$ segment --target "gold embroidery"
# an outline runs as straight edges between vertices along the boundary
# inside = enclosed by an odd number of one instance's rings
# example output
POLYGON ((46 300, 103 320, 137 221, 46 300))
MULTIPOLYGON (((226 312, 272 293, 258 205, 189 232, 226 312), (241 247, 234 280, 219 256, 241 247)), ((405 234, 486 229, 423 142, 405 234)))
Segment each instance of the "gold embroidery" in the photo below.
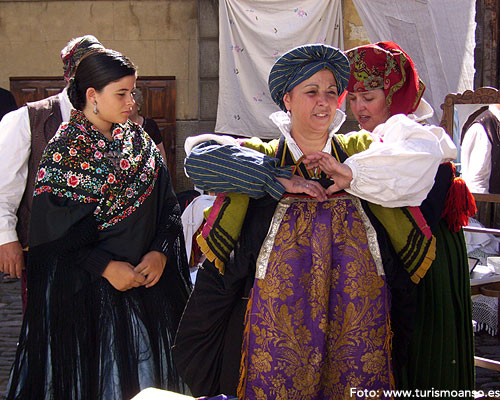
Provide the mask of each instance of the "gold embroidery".
POLYGON ((255 380, 262 382, 266 389, 249 385, 246 389, 258 399, 306 399, 319 393, 326 398, 350 398, 349 388, 340 384, 341 375, 349 387, 361 387, 372 382, 390 382, 390 349, 384 349, 385 341, 391 333, 387 322, 388 300, 383 296, 384 280, 378 273, 363 215, 352 211, 353 196, 347 195, 322 203, 309 199, 283 199, 277 209, 268 235, 259 255, 260 274, 256 282, 259 295, 251 298, 253 323, 250 328, 256 344, 251 353, 251 359, 244 379, 248 382, 255 380), (335 264, 332 260, 333 251, 343 252, 350 261, 345 265, 335 264), (322 347, 313 341, 313 332, 322 332, 325 338, 322 347), (352 350, 361 346, 367 351, 360 360, 354 358, 352 350), (318 213, 329 213, 330 223, 317 223, 318 213), (296 295, 296 285, 304 289, 304 296, 296 295), (304 265, 303 269, 294 272, 291 265, 304 265), (294 386, 287 385, 286 377, 291 377, 294 386), (290 223, 292 214, 296 219, 293 229, 290 223), (347 218, 351 214, 351 224, 347 218))
MULTIPOLYGON (((317 200, 312 198, 304 198, 286 197, 281 199, 277 206, 267 235, 261 248, 256 265, 256 279, 264 279, 270 255, 275 244, 275 238, 281 223, 287 219, 286 212, 289 206, 296 202, 310 202, 317 203, 317 200)), ((366 233, 369 248, 374 261, 377 267, 377 271, 379 275, 384 275, 381 253, 378 244, 376 232, 363 209, 360 200, 352 195, 346 194, 346 195, 335 197, 326 202, 323 202, 323 207, 328 207, 331 202, 339 203, 337 201, 349 199, 354 204, 361 218, 362 224, 366 233)))

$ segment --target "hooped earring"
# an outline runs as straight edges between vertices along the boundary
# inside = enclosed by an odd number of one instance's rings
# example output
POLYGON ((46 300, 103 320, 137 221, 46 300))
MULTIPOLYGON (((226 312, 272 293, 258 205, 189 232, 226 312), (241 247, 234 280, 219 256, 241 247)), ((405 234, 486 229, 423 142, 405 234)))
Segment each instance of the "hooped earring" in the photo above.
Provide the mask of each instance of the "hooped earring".
POLYGON ((93 113, 97 115, 99 112, 97 108, 97 101, 94 101, 94 104, 93 113))

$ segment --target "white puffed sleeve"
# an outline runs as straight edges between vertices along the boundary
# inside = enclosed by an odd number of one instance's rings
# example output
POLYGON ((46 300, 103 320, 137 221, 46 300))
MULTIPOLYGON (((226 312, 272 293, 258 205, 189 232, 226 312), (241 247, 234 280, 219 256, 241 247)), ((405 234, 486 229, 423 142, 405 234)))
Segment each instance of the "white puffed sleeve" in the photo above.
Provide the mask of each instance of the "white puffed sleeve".
POLYGON ((468 129, 464 137, 461 148, 461 168, 462 177, 465 181, 471 192, 476 193, 489 193, 489 185, 491 173, 491 154, 492 146, 487 133, 482 124, 478 123, 474 123, 468 129))
POLYGON ((353 173, 353 179, 350 186, 346 191, 366 200, 386 207, 419 206, 426 197, 434 183, 434 178, 440 164, 454 160, 457 156, 457 149, 451 139, 441 127, 429 125, 425 126, 413 121, 403 114, 391 116, 385 123, 378 126, 373 132, 374 136, 380 137, 382 141, 372 143, 369 148, 348 158, 344 163, 350 167, 353 173))
POLYGON ((28 170, 28 165, 31 148, 31 135, 28 111, 26 107, 22 107, 5 115, 0 122, 0 245, 18 240, 16 231, 17 219, 16 213, 22 198, 26 185, 28 170))

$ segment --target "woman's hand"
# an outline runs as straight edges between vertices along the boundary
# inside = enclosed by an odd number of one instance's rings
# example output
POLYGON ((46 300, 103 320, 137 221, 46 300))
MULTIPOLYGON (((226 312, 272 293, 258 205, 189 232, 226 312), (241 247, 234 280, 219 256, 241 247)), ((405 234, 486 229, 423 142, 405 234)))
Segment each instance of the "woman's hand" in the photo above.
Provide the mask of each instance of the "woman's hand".
POLYGON ((350 187, 350 184, 353 178, 352 171, 348 166, 338 162, 333 156, 327 153, 318 151, 307 156, 302 160, 308 169, 319 168, 331 178, 335 182, 325 191, 329 195, 336 192, 350 187))
POLYGON ((12 278, 21 278, 22 274, 22 270, 25 269, 23 251, 19 241, 14 241, 16 242, 11 242, 0 245, 0 271, 8 275, 12 278))
POLYGON ((289 193, 305 193, 313 197, 317 198, 318 201, 325 201, 327 198, 326 190, 319 183, 312 180, 307 180, 300 176, 296 175, 292 175, 290 179, 278 177, 275 178, 285 187, 285 190, 289 193))
POLYGON ((154 286, 159 280, 163 272, 167 260, 166 256, 162 253, 157 251, 151 251, 143 256, 140 263, 134 268, 134 271, 143 275, 146 279, 143 284, 148 288, 154 286))
POLYGON ((116 261, 110 261, 102 274, 103 277, 107 279, 112 286, 116 289, 120 291, 124 291, 128 290, 132 288, 141 286, 145 283, 146 279, 144 276, 139 273, 134 271, 134 267, 130 264, 126 262, 116 261))

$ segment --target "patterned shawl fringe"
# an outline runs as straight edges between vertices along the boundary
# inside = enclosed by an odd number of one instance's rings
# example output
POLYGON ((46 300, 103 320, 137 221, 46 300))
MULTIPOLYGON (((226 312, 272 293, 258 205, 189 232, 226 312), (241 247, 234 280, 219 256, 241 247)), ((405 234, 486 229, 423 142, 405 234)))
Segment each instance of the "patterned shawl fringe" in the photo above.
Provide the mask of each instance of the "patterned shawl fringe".
MULTIPOLYGON (((58 399, 79 398, 83 399, 130 398, 136 395, 142 386, 139 377, 139 363, 150 359, 151 370, 156 387, 180 392, 184 390, 182 382, 174 366, 170 352, 180 313, 166 296, 165 291, 179 297, 180 292, 167 274, 163 274, 158 283, 152 288, 135 288, 124 294, 113 289, 105 279, 92 280, 91 276, 79 265, 78 254, 73 248, 87 246, 95 240, 97 232, 95 218, 88 217, 61 238, 50 243, 30 248, 28 264, 28 305, 24 319, 7 398, 58 399), (143 329, 147 329, 147 349, 138 337, 143 329), (103 371, 111 375, 106 378, 102 375, 103 371)), ((175 258, 169 262, 175 264, 175 258)))

